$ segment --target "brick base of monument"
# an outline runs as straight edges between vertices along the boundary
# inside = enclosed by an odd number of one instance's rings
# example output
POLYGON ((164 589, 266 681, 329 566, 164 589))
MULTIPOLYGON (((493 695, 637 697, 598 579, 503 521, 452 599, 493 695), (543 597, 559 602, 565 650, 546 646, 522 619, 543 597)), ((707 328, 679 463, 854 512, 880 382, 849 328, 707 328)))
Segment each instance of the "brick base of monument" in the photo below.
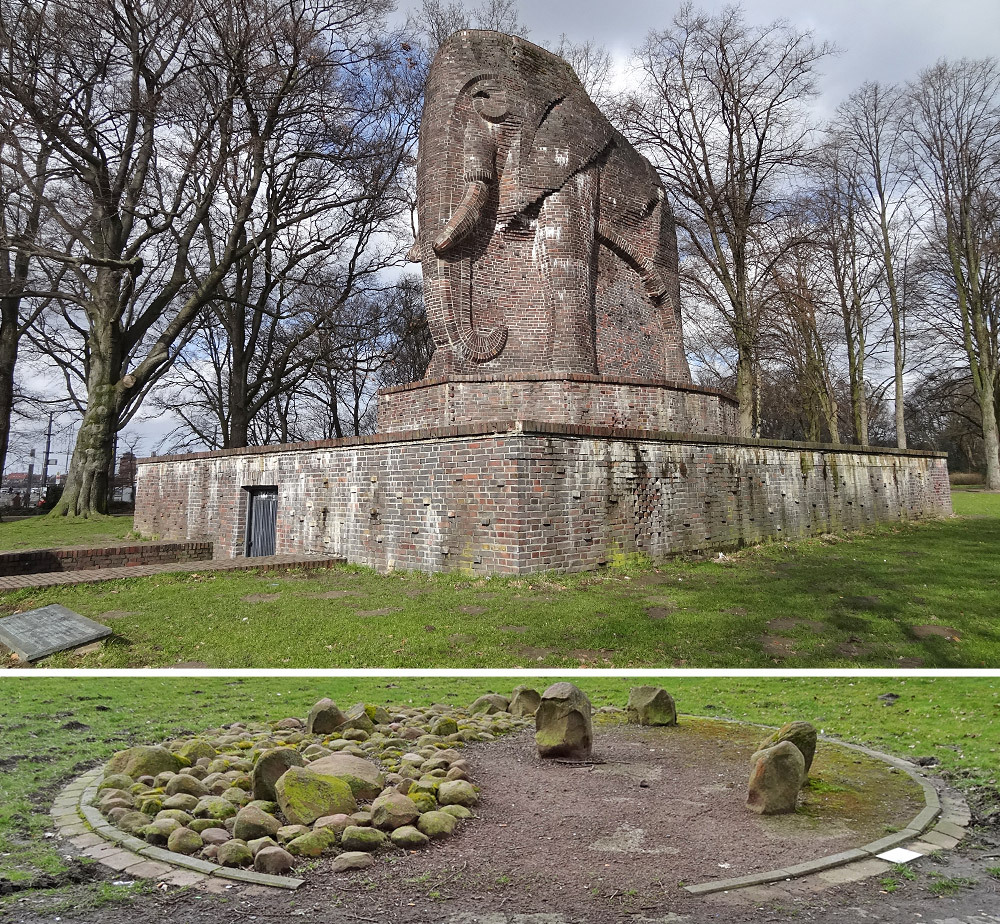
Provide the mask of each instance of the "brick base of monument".
POLYGON ((509 421, 305 444, 243 449, 141 460, 138 470, 136 529, 165 538, 214 541, 217 555, 243 556, 250 494, 255 487, 277 488, 277 553, 319 552, 382 570, 396 568, 518 574, 545 570, 576 571, 602 566, 615 554, 639 552, 658 558, 685 551, 730 548, 774 537, 789 539, 854 529, 885 521, 912 520, 951 514, 945 454, 679 434, 509 421))
POLYGON ((381 390, 378 403, 378 423, 380 432, 399 432, 421 427, 437 427, 501 420, 526 420, 555 423, 571 421, 585 426, 734 436, 738 431, 738 403, 727 393, 690 384, 596 375, 522 375, 512 376, 451 376, 447 378, 427 379, 381 390))

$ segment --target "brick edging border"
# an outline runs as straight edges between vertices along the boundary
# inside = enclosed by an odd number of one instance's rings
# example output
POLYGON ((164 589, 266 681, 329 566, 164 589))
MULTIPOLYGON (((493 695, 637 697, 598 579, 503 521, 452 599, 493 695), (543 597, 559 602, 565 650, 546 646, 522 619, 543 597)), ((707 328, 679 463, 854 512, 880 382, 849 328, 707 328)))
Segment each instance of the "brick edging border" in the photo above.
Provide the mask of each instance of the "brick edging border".
POLYGON ((96 796, 104 774, 104 763, 73 779, 57 796, 50 811, 59 835, 82 849, 85 854, 102 863, 111 856, 115 858, 114 868, 140 878, 174 879, 176 885, 204 886, 212 879, 294 891, 305 884, 305 880, 222 866, 213 862, 172 852, 152 845, 113 826, 90 804, 96 796), (130 855, 135 860, 129 864, 130 855))
MULTIPOLYGON (((67 839, 100 863, 110 855, 118 855, 115 867, 138 877, 166 880, 180 885, 205 886, 213 879, 271 888, 294 890, 305 884, 305 880, 224 867, 206 860, 182 855, 152 845, 113 826, 90 804, 96 796, 106 768, 103 763, 73 780, 58 793, 50 812, 59 836, 67 839)), ((856 848, 775 870, 684 886, 685 891, 697 896, 774 883, 820 873, 840 867, 855 871, 858 879, 878 875, 885 870, 865 868, 881 852, 907 844, 910 849, 925 855, 939 849, 950 849, 965 837, 971 816, 967 803, 957 794, 940 797, 934 787, 911 762, 869 748, 821 735, 819 739, 859 752, 903 771, 921 787, 926 805, 902 830, 856 848)), ((691 717, 740 724, 755 724, 720 717, 691 717)))

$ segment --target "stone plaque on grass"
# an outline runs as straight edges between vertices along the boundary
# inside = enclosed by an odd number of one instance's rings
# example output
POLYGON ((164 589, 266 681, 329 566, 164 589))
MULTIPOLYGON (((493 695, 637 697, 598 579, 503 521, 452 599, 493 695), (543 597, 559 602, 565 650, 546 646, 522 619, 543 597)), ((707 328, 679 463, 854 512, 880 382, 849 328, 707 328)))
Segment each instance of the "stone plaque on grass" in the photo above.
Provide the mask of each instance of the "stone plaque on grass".
POLYGON ((51 604, 43 607, 5 617, 0 620, 0 642, 13 650, 23 661, 35 661, 59 651, 76 648, 109 636, 112 630, 59 604, 51 604))

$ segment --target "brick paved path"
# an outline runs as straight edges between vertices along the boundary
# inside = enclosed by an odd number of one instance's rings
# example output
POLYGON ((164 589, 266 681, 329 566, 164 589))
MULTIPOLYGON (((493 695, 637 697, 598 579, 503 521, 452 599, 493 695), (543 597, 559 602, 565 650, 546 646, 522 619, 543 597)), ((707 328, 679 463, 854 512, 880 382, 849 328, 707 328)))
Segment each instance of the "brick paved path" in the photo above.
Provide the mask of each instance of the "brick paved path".
POLYGON ((27 588, 41 588, 53 586, 100 582, 125 578, 147 577, 160 574, 201 571, 262 570, 280 570, 290 568, 313 569, 324 569, 343 562, 342 558, 305 554, 299 555, 283 555, 249 558, 225 559, 123 567, 106 568, 0 577, 0 591, 27 588))

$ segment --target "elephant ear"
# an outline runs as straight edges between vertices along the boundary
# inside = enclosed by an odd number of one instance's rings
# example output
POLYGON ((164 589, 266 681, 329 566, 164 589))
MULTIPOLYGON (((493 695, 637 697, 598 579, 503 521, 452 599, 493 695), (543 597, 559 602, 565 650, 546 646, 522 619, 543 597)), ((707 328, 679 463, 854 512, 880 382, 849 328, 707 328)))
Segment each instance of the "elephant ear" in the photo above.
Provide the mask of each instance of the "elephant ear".
POLYGON ((550 101, 529 139, 527 125, 523 131, 519 175, 518 206, 517 211, 522 212, 549 194, 561 188, 571 176, 588 167, 613 143, 614 131, 609 122, 580 87, 569 89, 568 93, 550 101))

